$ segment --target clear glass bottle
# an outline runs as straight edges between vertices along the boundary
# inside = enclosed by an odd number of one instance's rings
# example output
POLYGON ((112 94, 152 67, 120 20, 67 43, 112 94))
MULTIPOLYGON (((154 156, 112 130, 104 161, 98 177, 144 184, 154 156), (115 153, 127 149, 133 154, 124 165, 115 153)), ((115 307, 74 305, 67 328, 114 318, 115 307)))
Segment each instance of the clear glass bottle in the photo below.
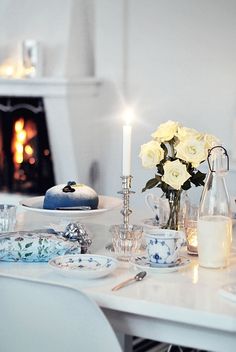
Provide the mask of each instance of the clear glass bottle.
POLYGON ((232 239, 232 224, 230 208, 230 202, 225 181, 225 176, 229 169, 229 158, 226 149, 221 146, 215 146, 209 151, 208 158, 208 162, 210 170, 201 196, 197 229, 198 245, 199 265, 204 267, 213 268, 227 267, 229 258, 232 239))

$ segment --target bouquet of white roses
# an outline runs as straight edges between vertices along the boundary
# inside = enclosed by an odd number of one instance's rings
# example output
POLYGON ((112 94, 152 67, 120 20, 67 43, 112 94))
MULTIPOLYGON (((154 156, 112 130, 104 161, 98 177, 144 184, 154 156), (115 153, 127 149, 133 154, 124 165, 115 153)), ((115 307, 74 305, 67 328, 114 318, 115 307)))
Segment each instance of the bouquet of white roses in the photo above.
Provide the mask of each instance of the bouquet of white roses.
POLYGON ((190 189, 192 184, 196 186, 203 186, 206 174, 201 172, 197 168, 201 163, 207 159, 208 154, 208 150, 219 143, 218 139, 212 135, 201 133, 196 130, 182 126, 179 122, 169 121, 165 123, 161 124, 157 130, 152 135, 152 140, 141 146, 141 150, 139 155, 142 161, 142 165, 146 168, 150 168, 157 167, 157 172, 154 178, 149 179, 142 191, 156 187, 161 188, 166 197, 169 201, 170 207, 170 218, 167 227, 176 229, 177 225, 177 221, 178 214, 175 214, 176 219, 172 214, 179 206, 181 191, 190 189))

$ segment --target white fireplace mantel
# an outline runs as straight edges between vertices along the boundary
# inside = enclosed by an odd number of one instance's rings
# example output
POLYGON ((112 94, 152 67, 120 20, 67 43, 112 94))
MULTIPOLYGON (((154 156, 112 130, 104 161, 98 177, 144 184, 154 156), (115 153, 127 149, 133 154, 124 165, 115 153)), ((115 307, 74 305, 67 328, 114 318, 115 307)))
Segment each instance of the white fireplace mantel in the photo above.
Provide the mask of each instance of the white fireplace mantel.
POLYGON ((60 97, 69 95, 74 94, 78 94, 84 96, 89 96, 98 94, 98 89, 102 82, 94 77, 83 78, 75 80, 67 79, 63 78, 59 78, 41 77, 43 78, 23 79, 16 79, 12 78, 6 79, 0 78, 0 96, 27 96, 31 97, 35 96, 40 97, 60 97))
MULTIPOLYGON (((43 78, 23 79, 0 79, 0 96, 8 97, 39 97, 43 98, 45 109, 49 135, 49 138, 53 160, 56 184, 65 183, 70 180, 76 180, 85 178, 83 174, 83 170, 88 168, 88 166, 81 167, 80 160, 84 152, 82 142, 78 146, 79 142, 75 140, 75 134, 78 140, 84 132, 79 128, 82 124, 81 115, 83 116, 83 111, 82 102, 88 102, 85 104, 91 104, 91 99, 95 99, 99 92, 102 82, 95 78, 85 78, 76 80, 72 80, 60 78, 43 78)), ((86 160, 87 164, 91 160, 86 160)), ((83 117, 86 119, 86 115, 83 117)))

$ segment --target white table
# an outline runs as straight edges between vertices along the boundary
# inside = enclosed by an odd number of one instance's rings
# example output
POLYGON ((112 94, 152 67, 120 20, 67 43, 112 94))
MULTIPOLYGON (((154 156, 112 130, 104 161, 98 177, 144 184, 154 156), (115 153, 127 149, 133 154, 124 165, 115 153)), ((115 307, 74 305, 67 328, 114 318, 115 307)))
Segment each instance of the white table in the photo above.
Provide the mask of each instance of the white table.
MULTIPOLYGON (((61 276, 53 271, 47 264, 11 263, 0 263, 0 272, 19 276, 69 285, 80 289, 93 298, 103 310, 116 330, 129 335, 133 335, 160 341, 213 351, 230 352, 236 351, 236 303, 226 299, 219 295, 219 288, 225 284, 236 282, 236 252, 234 248, 229 268, 223 269, 206 269, 199 267, 197 259, 191 256, 192 264, 181 271, 165 274, 150 274, 142 281, 126 287, 116 292, 110 291, 113 286, 135 274, 135 269, 128 264, 121 263, 119 268, 112 274, 102 279, 81 281, 61 276)), ((91 251, 101 253, 107 253, 104 248, 109 239, 108 224, 118 223, 120 219, 119 211, 113 211, 84 221, 93 236, 93 243, 91 251)), ((22 211, 18 216, 18 229, 24 229, 41 228, 55 222, 54 218, 45 217, 22 211)))

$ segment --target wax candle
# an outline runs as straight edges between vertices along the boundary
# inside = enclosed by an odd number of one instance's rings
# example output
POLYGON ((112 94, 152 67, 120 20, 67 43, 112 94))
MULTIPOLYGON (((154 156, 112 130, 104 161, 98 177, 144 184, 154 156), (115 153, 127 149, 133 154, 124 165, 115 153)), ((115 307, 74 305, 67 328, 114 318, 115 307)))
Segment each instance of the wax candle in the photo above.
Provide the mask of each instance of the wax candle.
POLYGON ((127 108, 124 114, 124 119, 125 123, 123 126, 123 170, 122 172, 123 176, 129 176, 131 173, 131 142, 132 130, 131 121, 133 117, 133 110, 129 108, 128 110, 127 108))

